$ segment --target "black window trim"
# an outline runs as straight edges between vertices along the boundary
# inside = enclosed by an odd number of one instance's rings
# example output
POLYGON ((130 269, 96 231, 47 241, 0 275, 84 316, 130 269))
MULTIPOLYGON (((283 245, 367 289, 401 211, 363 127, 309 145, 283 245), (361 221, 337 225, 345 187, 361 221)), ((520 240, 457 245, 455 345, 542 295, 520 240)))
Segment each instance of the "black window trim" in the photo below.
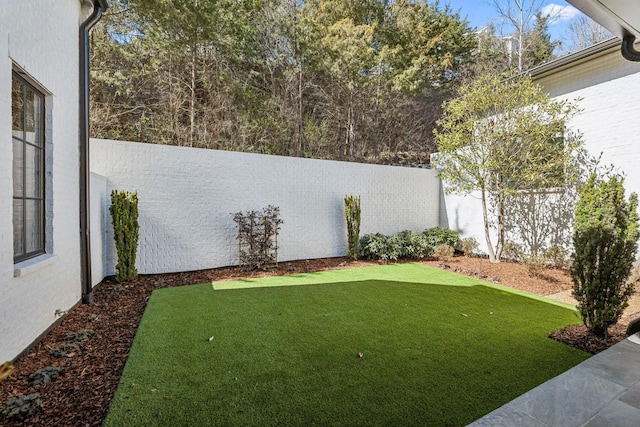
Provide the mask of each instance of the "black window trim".
MULTIPOLYGON (((46 196, 46 152, 46 125, 45 110, 46 97, 44 93, 26 79, 17 71, 12 70, 12 79, 19 81, 23 86, 23 105, 26 105, 24 101, 25 92, 24 87, 28 88, 41 98, 39 115, 40 123, 40 146, 34 146, 41 150, 40 163, 40 172, 41 170, 40 183, 41 193, 40 197, 28 197, 24 191, 22 197, 17 197, 13 195, 12 200, 20 199, 24 201, 29 200, 37 200, 41 202, 40 217, 40 237, 41 245, 36 250, 18 255, 14 254, 14 264, 31 259, 46 253, 46 196)), ((27 142, 23 135, 21 139, 23 150, 25 150, 27 145, 35 145, 27 142)), ((27 227, 23 226, 23 235, 22 238, 26 248, 27 227)), ((26 183, 26 168, 23 163, 23 172, 22 183, 26 183)), ((23 225, 26 223, 26 209, 23 209, 23 225)), ((23 109, 23 125, 26 121, 26 109, 23 109)), ((26 157, 23 152, 23 162, 26 162, 26 157)))

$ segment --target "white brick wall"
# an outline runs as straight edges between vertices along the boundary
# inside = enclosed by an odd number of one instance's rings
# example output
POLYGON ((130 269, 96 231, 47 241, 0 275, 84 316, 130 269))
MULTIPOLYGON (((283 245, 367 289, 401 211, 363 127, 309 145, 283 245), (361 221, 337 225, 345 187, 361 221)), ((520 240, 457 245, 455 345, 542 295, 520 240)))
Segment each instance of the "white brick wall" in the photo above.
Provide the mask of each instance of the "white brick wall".
POLYGON ((637 110, 640 105, 640 64, 636 64, 636 73, 614 79, 600 84, 564 94, 560 97, 572 99, 581 98, 579 104, 584 111, 570 122, 571 127, 583 133, 586 148, 596 157, 602 152, 602 164, 612 164, 621 172, 625 174, 625 186, 627 193, 632 192, 640 193, 640 121, 637 116, 637 110))
MULTIPOLYGON (((105 274, 114 274, 115 256, 106 192, 112 189, 138 191, 141 230, 138 257, 138 271, 143 274, 196 270, 237 264, 236 228, 231 215, 237 211, 260 210, 270 204, 280 207, 281 217, 284 221, 278 241, 280 261, 309 258, 342 256, 346 254, 346 224, 343 211, 343 197, 347 194, 360 195, 362 200, 362 234, 378 232, 390 234, 406 229, 416 232, 439 225, 439 182, 432 170, 283 157, 116 141, 91 140, 91 167, 93 172, 108 178, 108 188, 103 188, 103 195, 95 188, 92 197, 103 200, 102 215, 108 219, 104 237, 107 241, 105 274)), ((98 222, 97 213, 94 209, 92 216, 94 222, 98 222)), ((92 232, 92 240, 99 238, 92 232)))
POLYGON ((79 0, 61 0, 45 2, 38 0, 0 1, 0 135, 4 135, 0 151, 0 362, 14 358, 55 321, 54 313, 56 309, 69 309, 79 301, 81 296, 78 222, 79 214, 78 139, 79 25, 85 17, 79 0), (47 90, 47 147, 53 155, 47 177, 49 181, 48 196, 52 200, 48 251, 56 256, 46 262, 40 262, 29 272, 20 277, 14 277, 12 207, 11 97, 10 93, 13 64, 27 72, 27 78, 47 90))
POLYGON ((106 245, 107 241, 104 237, 107 232, 107 224, 110 219, 108 216, 108 206, 110 202, 108 189, 108 182, 106 178, 91 172, 90 185, 91 190, 90 213, 91 257, 92 261, 91 265, 92 275, 92 286, 97 284, 108 274, 105 272, 107 253, 106 245))
POLYGON ((559 99, 579 100, 579 104, 583 111, 570 123, 571 127, 583 133, 586 148, 596 157, 602 152, 602 163, 613 164, 626 175, 625 186, 628 192, 640 192, 640 122, 637 117, 637 110, 640 105, 640 63, 627 61, 621 55, 619 49, 615 49, 593 60, 582 63, 551 75, 536 80, 546 91, 559 99))

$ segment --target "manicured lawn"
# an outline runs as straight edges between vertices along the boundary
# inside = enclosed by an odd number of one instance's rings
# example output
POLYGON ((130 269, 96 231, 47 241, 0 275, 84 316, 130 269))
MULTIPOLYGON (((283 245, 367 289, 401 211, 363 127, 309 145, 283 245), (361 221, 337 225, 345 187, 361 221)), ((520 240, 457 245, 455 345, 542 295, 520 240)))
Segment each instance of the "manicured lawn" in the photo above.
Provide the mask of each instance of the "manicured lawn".
POLYGON ((155 291, 150 299, 105 426, 320 425, 394 425, 463 426, 587 358, 587 354, 546 338, 546 333, 578 321, 574 310, 521 295, 488 283, 415 264, 403 264, 234 282, 198 285, 155 291))

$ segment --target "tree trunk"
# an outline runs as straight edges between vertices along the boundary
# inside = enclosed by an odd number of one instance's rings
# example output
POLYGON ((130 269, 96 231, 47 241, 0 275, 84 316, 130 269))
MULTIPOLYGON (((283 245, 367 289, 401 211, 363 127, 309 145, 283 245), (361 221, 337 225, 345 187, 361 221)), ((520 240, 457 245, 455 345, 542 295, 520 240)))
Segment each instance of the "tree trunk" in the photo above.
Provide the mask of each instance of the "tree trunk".
POLYGON ((497 217, 497 234, 498 234, 496 247, 495 250, 495 258, 497 263, 501 259, 502 253, 504 247, 505 239, 505 228, 504 224, 505 216, 505 202, 503 196, 498 197, 497 208, 498 212, 497 217))
POLYGON ((352 159, 355 151, 355 115, 353 103, 353 94, 352 90, 349 94, 348 110, 347 115, 347 122, 345 140, 345 145, 344 152, 345 158, 352 159))
POLYGON ((299 71, 298 86, 298 112, 297 123, 298 133, 297 138, 298 138, 296 150, 296 156, 304 155, 303 134, 304 130, 303 121, 303 79, 302 64, 300 63, 299 71))
POLYGON ((487 248, 490 262, 495 263, 499 262, 499 259, 495 256, 493 245, 491 241, 489 225, 488 212, 486 196, 485 190, 481 189, 482 211, 484 223, 485 239, 487 244, 487 248))
POLYGON ((196 72, 196 56, 195 47, 192 47, 191 70, 191 77, 190 100, 190 119, 189 142, 189 146, 193 147, 194 138, 195 132, 195 116, 196 110, 195 105, 196 101, 195 96, 196 72))

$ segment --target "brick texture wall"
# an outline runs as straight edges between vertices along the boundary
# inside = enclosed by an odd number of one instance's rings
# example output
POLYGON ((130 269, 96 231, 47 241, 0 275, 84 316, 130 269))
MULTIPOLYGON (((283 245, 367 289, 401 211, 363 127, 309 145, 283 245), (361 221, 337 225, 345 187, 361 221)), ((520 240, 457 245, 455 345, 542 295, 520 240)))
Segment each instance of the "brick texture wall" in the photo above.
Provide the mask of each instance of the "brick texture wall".
MULTIPOLYGON (((140 235, 137 266, 141 274, 197 270, 237 264, 236 229, 232 214, 239 211, 260 210, 268 205, 279 206, 283 222, 278 240, 280 261, 345 255, 347 251, 346 225, 343 200, 346 194, 361 195, 362 215, 361 234, 380 232, 390 234, 406 229, 416 232, 439 225, 439 209, 440 187, 434 171, 426 169, 371 165, 178 147, 117 141, 91 140, 91 167, 93 172, 106 178, 107 186, 97 185, 93 190, 92 198, 103 202, 99 212, 94 209, 92 216, 94 245, 104 244, 105 261, 104 274, 114 274, 115 256, 108 206, 110 189, 137 191, 139 199, 140 235)), ((94 257, 94 268, 101 261, 94 257)))
POLYGON ((39 0, 0 1, 0 133, 3 137, 0 152, 0 363, 14 358, 29 345, 55 321, 55 309, 68 310, 81 299, 79 245, 79 201, 78 150, 79 26, 89 10, 82 10, 80 0, 57 0, 53 2, 43 2, 39 0), (26 79, 44 92, 46 99, 46 206, 47 211, 46 244, 47 256, 37 258, 31 261, 31 266, 14 278, 12 204, 11 91, 12 73, 14 69, 22 72, 26 79))

